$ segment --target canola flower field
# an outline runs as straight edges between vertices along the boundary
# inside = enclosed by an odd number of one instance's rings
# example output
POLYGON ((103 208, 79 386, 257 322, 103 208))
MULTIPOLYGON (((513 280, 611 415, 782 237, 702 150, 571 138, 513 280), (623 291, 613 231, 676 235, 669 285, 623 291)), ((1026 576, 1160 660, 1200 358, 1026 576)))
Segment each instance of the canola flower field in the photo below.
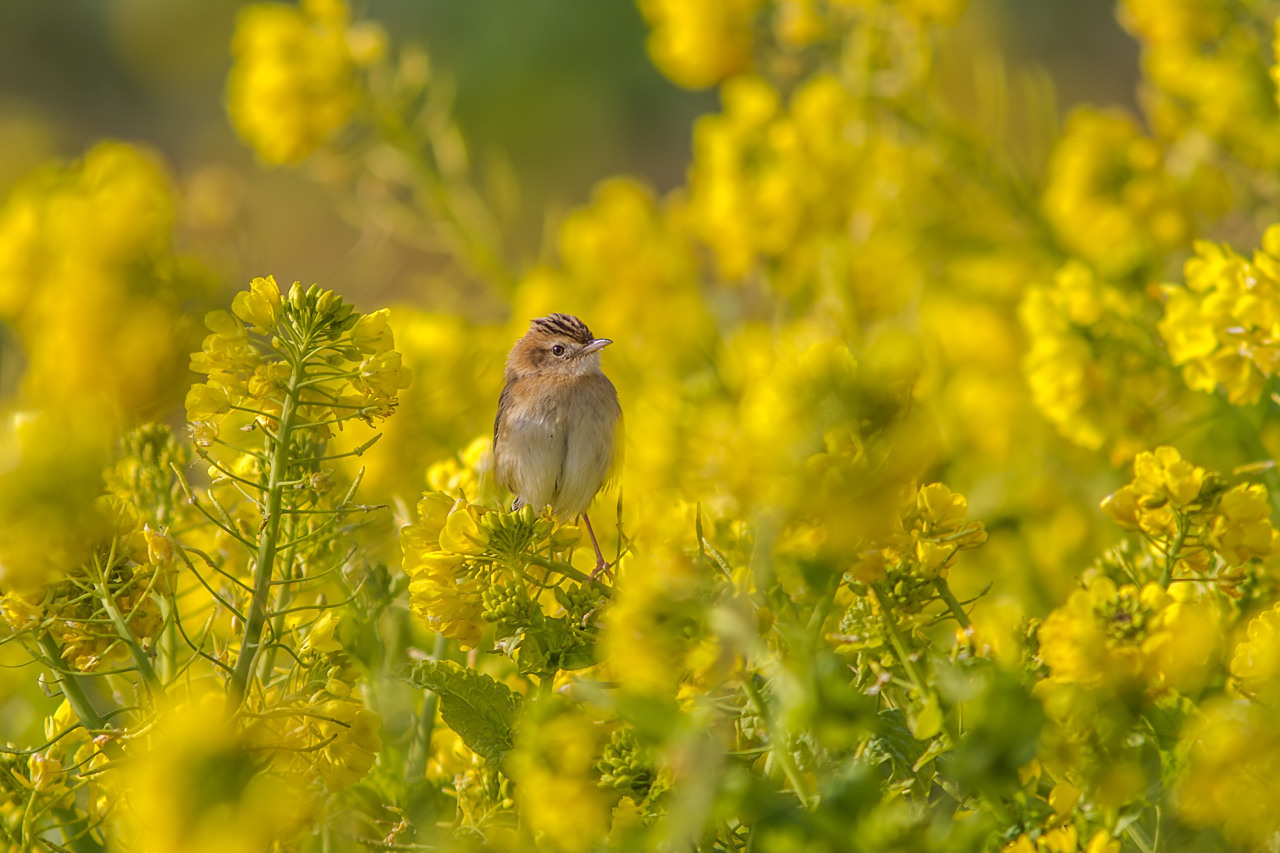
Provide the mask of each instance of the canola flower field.
POLYGON ((409 298, 359 311, 348 296, 267 270, 233 288, 180 233, 177 169, 144 143, 107 140, 23 177, 0 203, 0 311, 4 390, 0 456, 0 850, 97 851, 1007 851, 1280 851, 1280 543, 1274 527, 1280 447, 1280 112, 1276 38, 1280 4, 1263 0, 1120 0, 1115 15, 1141 49, 1140 109, 1079 105, 1060 122, 1043 75, 956 72, 964 0, 638 0, 653 64, 679 86, 717 92, 719 106, 696 119, 684 182, 662 193, 636 178, 610 177, 557 223, 541 258, 512 255, 498 195, 462 133, 424 49, 339 0, 244 4, 236 20, 225 87, 227 120, 264 169, 289 169, 393 235, 427 237, 451 262, 438 283, 475 310, 428 310, 409 298), (534 316, 570 311, 615 343, 603 357, 628 421, 621 485, 600 495, 592 513, 614 576, 589 579, 596 558, 580 527, 511 503, 492 478, 490 439, 504 354, 534 316))

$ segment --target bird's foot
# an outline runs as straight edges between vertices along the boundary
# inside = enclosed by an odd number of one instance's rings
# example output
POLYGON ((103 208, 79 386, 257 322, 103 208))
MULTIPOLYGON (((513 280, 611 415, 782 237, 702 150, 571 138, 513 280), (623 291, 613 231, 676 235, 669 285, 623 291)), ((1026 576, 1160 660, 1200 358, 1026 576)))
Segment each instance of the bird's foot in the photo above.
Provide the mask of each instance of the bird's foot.
POLYGON ((596 582, 599 575, 603 574, 607 577, 611 583, 616 579, 613 570, 613 564, 606 562, 601 554, 597 554, 597 562, 596 566, 590 574, 589 578, 592 583, 596 582))

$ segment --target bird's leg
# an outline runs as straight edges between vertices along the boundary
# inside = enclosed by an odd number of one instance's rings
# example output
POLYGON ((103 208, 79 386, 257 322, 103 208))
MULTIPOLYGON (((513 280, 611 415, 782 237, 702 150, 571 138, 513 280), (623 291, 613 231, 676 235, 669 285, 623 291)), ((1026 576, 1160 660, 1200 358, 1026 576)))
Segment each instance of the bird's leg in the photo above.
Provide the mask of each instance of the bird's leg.
POLYGON ((584 511, 582 518, 587 528, 597 557, 597 563, 595 568, 591 573, 590 578, 593 582, 599 574, 604 572, 612 577, 612 575, 609 571, 609 565, 604 558, 588 516, 584 511))

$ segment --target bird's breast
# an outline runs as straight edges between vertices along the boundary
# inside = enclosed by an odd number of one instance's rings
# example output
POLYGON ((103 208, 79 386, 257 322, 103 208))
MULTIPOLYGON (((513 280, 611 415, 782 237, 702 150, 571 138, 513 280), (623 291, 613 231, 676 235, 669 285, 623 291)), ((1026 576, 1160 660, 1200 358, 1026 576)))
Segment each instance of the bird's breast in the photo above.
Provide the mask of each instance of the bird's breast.
POLYGON ((615 430, 620 410, 612 384, 601 374, 575 382, 544 385, 539 394, 516 386, 520 392, 509 395, 507 410, 501 415, 495 438, 495 472, 500 482, 517 495, 517 502, 539 508, 550 505, 559 516, 572 516, 585 511, 607 477, 613 455, 615 430))

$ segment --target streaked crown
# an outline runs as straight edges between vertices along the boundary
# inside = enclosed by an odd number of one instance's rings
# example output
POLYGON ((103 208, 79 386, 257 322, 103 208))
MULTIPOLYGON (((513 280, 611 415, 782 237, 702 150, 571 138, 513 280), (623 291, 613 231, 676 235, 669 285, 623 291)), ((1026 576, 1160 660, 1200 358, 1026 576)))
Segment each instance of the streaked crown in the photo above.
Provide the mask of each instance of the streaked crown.
POLYGON ((561 313, 554 313, 544 317, 535 319, 531 322, 530 331, 539 331, 549 335, 558 335, 584 345, 591 343, 594 337, 588 327, 577 316, 561 313))

